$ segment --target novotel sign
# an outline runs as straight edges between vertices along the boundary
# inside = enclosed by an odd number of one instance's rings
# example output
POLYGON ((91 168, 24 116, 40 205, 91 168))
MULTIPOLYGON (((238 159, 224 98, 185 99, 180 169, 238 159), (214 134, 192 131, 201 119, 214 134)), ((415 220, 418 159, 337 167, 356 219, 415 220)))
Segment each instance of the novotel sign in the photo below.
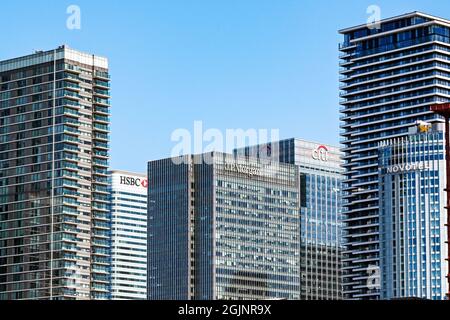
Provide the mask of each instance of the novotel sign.
POLYGON ((147 188, 148 186, 148 180, 143 178, 138 178, 127 176, 120 176, 120 184, 123 185, 140 187, 147 188))
POLYGON ((411 164, 400 164, 391 166, 386 168, 386 172, 389 173, 395 173, 413 171, 424 170, 429 169, 429 165, 426 163, 415 163, 411 164))

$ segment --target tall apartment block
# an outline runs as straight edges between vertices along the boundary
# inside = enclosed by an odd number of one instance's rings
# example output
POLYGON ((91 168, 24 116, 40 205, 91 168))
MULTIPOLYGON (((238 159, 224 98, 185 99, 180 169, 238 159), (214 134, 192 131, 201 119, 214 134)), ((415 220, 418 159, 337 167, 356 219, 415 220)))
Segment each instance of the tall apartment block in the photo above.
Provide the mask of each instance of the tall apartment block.
POLYGON ((344 246, 342 234, 343 230, 341 194, 342 182, 341 154, 339 148, 318 143, 294 138, 285 140, 277 141, 266 144, 245 148, 235 151, 244 156, 252 156, 268 158, 285 163, 295 164, 298 168, 300 181, 300 202, 301 210, 300 217, 301 267, 300 271, 301 277, 301 300, 338 300, 343 298, 342 279, 342 257, 344 246))
POLYGON ((414 12, 383 20, 378 24, 362 25, 341 30, 344 40, 340 46, 341 86, 341 133, 344 156, 345 180, 343 189, 344 193, 345 236, 348 247, 344 259, 345 266, 344 289, 346 297, 350 299, 380 299, 380 224, 378 158, 379 141, 404 137, 408 135, 408 128, 418 120, 428 120, 439 117, 429 112, 431 104, 450 101, 450 21, 418 12, 414 12))
POLYGON ((446 198, 444 190, 446 180, 443 123, 421 124, 411 127, 410 134, 406 137, 392 139, 380 142, 379 155, 380 225, 380 237, 381 295, 382 299, 419 298, 434 300, 444 300, 448 291, 447 275, 448 273, 447 258, 446 198))
POLYGON ((141 174, 118 170, 112 170, 109 175, 110 183, 110 206, 111 228, 111 300, 145 300, 147 296, 146 288, 147 276, 147 179, 145 174, 141 174))
POLYGON ((107 59, 61 46, 56 49, 0 62, 0 299, 108 299, 109 227, 107 177, 109 138, 109 80, 107 59))
POLYGON ((300 299, 300 231, 299 224, 300 202, 298 169, 294 165, 262 163, 256 158, 243 158, 220 153, 210 153, 205 155, 188 156, 152 161, 148 163, 149 198, 153 201, 148 210, 148 299, 153 300, 165 299, 176 300, 193 299, 197 300, 262 299, 300 299))

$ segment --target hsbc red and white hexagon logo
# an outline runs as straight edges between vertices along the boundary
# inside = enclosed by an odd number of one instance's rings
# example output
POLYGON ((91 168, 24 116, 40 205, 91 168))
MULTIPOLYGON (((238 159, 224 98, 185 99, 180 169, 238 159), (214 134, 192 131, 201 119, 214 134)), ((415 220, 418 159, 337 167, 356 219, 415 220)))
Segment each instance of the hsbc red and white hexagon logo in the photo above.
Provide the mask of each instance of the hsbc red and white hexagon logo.
POLYGON ((148 179, 139 178, 135 178, 126 176, 120 176, 120 184, 124 185, 133 186, 139 187, 148 188, 148 179))

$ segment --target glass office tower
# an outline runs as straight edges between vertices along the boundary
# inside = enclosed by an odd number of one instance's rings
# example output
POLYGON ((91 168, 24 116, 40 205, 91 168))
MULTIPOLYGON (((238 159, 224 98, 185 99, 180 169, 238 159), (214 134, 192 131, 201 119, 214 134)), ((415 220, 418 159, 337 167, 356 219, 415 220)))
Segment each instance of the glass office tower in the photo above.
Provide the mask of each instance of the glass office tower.
POLYGON ((447 278, 448 268, 446 260, 447 250, 446 238, 447 240, 445 200, 445 153, 444 148, 443 123, 436 123, 421 132, 412 127, 411 135, 381 142, 379 152, 380 227, 381 267, 381 297, 387 299, 412 297, 439 300, 445 299, 448 288, 447 278))
POLYGON ((344 40, 340 46, 341 86, 341 129, 345 173, 344 189, 344 211, 346 226, 345 235, 348 245, 344 260, 345 265, 344 288, 346 297, 350 299, 380 299, 380 238, 378 164, 378 145, 381 140, 403 137, 408 134, 408 128, 418 120, 427 120, 440 117, 429 111, 431 104, 450 101, 450 21, 418 12, 414 12, 380 21, 379 29, 377 25, 362 25, 341 30, 344 40))
POLYGON ((149 188, 149 198, 153 201, 148 210, 148 275, 148 299, 188 299, 203 300, 224 299, 300 299, 300 238, 299 220, 300 204, 298 168, 289 164, 262 164, 258 159, 242 158, 220 153, 209 154, 151 161, 148 166, 149 188))
POLYGON ((301 229, 300 239, 301 243, 301 300, 335 300, 343 298, 342 279, 342 255, 344 247, 343 238, 342 204, 341 185, 342 181, 341 154, 339 148, 295 138, 265 144, 246 148, 235 151, 244 156, 254 156, 273 159, 285 163, 295 164, 299 169, 301 201, 301 219, 300 223, 301 229))
POLYGON ((111 300, 130 300, 134 299, 145 300, 147 297, 146 293, 147 273, 147 183, 147 175, 118 170, 113 170, 109 174, 111 231, 111 300))
POLYGON ((0 62, 0 299, 108 299, 108 264, 109 232, 107 174, 109 141, 109 80, 107 59, 93 55, 80 52, 62 46, 56 49, 0 62))

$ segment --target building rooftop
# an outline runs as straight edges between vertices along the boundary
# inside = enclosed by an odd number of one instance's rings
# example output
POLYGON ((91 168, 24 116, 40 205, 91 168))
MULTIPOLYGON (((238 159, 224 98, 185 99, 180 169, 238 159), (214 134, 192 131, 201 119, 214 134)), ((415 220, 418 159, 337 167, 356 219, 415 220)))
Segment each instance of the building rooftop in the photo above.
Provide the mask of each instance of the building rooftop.
POLYGON ((135 176, 146 177, 146 175, 145 173, 141 173, 129 171, 121 170, 115 170, 113 169, 108 171, 109 174, 119 174, 135 176))
POLYGON ((54 61, 54 54, 57 60, 66 59, 79 62, 88 65, 95 66, 106 69, 108 68, 108 62, 107 58, 75 50, 70 48, 66 45, 62 45, 55 49, 47 51, 36 51, 35 53, 28 55, 11 59, 0 61, 0 72, 5 72, 11 70, 28 67, 34 65, 54 61))
MULTIPOLYGON (((415 17, 413 16, 427 18, 433 20, 442 22, 450 25, 450 20, 435 16, 424 13, 417 11, 413 11, 415 12, 412 12, 396 16, 384 19, 383 18, 380 22, 381 24, 393 21, 410 17, 415 17)), ((361 24, 359 25, 339 30, 339 33, 343 34, 363 28, 367 28, 367 24, 361 24)))

